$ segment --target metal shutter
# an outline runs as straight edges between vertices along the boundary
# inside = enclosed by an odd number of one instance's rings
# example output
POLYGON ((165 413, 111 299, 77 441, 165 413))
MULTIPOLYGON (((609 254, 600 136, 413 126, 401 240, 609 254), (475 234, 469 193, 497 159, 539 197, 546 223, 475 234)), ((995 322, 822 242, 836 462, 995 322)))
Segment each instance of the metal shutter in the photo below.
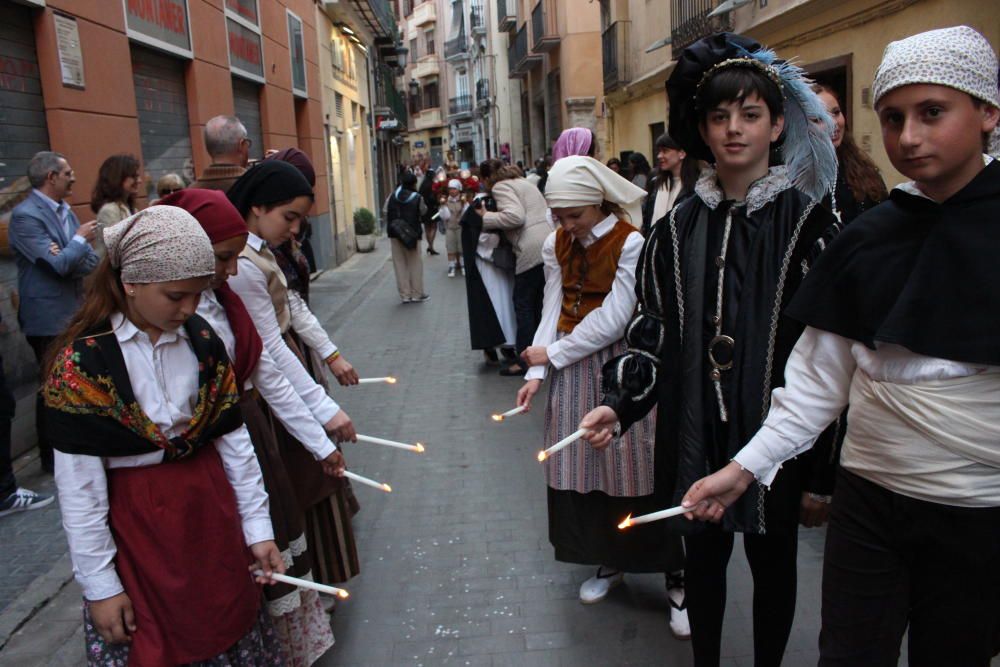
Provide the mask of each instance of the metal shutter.
POLYGON ((178 173, 188 184, 193 178, 193 163, 184 77, 184 61, 132 44, 131 55, 139 123, 143 166, 149 177, 147 187, 151 196, 155 196, 155 182, 166 173, 178 173))
POLYGON ((244 125, 252 142, 249 154, 250 159, 261 159, 264 151, 259 97, 260 93, 260 85, 243 79, 233 77, 233 90, 235 114, 244 125))
POLYGON ((21 198, 19 193, 30 190, 26 177, 27 163, 36 152, 49 149, 49 141, 34 39, 33 26, 29 9, 10 3, 0 3, 0 214, 6 219, 10 209, 21 198))

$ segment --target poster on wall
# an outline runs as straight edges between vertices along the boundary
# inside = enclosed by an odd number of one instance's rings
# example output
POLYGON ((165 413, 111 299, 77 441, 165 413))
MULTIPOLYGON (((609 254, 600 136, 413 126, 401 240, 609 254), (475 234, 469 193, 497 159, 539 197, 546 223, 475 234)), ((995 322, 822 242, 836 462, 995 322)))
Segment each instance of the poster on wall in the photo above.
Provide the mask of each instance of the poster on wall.
POLYGON ((253 25, 258 26, 259 24, 257 0, 225 0, 225 6, 227 10, 253 25))
POLYGON ((187 0, 124 0, 127 33, 130 38, 156 48, 189 58, 194 57, 191 46, 189 16, 187 0))
POLYGON ((264 83, 263 55, 261 35, 227 17, 227 28, 230 69, 235 73, 260 83, 264 83))
POLYGON ((78 26, 76 19, 59 13, 54 13, 53 16, 62 82, 64 86, 85 89, 84 67, 80 42, 78 26))

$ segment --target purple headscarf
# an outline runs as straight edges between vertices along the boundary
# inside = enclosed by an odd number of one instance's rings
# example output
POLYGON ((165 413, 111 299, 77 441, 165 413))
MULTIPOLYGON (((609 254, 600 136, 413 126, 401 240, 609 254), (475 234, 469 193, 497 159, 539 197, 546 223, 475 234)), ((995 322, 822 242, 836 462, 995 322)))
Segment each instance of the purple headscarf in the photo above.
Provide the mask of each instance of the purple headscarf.
POLYGON ((574 155, 581 156, 587 156, 591 147, 592 137, 592 131, 586 128, 575 127, 563 131, 558 138, 553 149, 552 154, 553 163, 562 158, 574 155))
POLYGON ((277 160, 291 164, 299 170, 309 183, 311 187, 315 187, 316 181, 316 176, 314 168, 308 156, 301 150, 293 147, 278 152, 264 159, 273 160, 277 160))

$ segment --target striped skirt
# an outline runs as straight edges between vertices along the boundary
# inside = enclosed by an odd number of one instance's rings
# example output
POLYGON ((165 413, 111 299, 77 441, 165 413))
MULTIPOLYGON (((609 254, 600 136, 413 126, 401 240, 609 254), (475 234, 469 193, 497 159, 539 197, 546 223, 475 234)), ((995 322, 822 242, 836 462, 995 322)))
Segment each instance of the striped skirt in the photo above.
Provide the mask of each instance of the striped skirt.
MULTIPOLYGON (((634 497, 651 495, 654 489, 654 455, 655 409, 606 448, 598 451, 582 440, 570 445, 548 458, 544 464, 546 481, 552 489, 587 493, 597 490, 614 497, 634 497)), ((546 448, 576 431, 583 416, 601 404, 601 370, 604 363, 626 351, 624 342, 620 341, 568 367, 552 371, 545 417, 544 444, 546 448)))

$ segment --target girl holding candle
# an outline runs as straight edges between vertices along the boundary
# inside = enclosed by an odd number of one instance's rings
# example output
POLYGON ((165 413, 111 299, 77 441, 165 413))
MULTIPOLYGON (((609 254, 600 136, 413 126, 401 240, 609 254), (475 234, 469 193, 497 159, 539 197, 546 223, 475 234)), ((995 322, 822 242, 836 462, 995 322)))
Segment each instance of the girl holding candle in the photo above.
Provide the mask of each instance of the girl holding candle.
MULTIPOLYGON (((247 243, 239 257, 237 274, 228 281, 244 303, 262 339, 264 345, 313 414, 339 442, 355 440, 355 432, 351 420, 312 378, 303 364, 298 345, 291 334, 292 318, 289 295, 284 276, 267 245, 279 245, 291 238, 312 205, 313 192, 307 181, 293 165, 276 160, 266 160, 249 169, 227 192, 227 196, 247 223, 249 231, 247 243)), ((292 474, 300 504, 305 509, 306 537, 313 556, 313 575, 319 581, 332 584, 346 581, 358 573, 360 567, 350 518, 359 510, 348 481, 317 474, 314 457, 287 432, 280 423, 274 423, 276 435, 285 445, 282 450, 286 466, 292 474)))
POLYGON ((43 393, 49 436, 55 448, 55 476, 75 574, 83 590, 86 648, 90 664, 136 664, 283 665, 284 655, 249 571, 283 572, 285 567, 275 543, 261 473, 240 412, 237 382, 224 345, 204 320, 194 314, 201 293, 210 284, 215 261, 209 240, 191 215, 175 207, 155 206, 104 230, 107 254, 90 283, 84 305, 55 344, 43 393))
MULTIPOLYGON (((637 215, 645 192, 591 157, 572 156, 559 159, 551 169, 545 196, 558 227, 543 243, 545 286, 542 319, 531 346, 522 355, 530 368, 517 398, 518 406, 529 406, 551 366, 551 380, 546 408, 544 443, 547 448, 577 430, 581 418, 600 403, 600 366, 623 351, 625 328, 635 309, 635 270, 643 240, 629 218, 637 215)), ((671 574, 684 567, 681 540, 654 525, 621 532, 615 527, 627 514, 644 514, 662 507, 654 494, 653 439, 655 417, 651 413, 624 432, 614 446, 599 452, 580 440, 543 460, 548 488, 549 532, 557 560, 599 566, 596 575, 582 584, 579 597, 583 603, 599 602, 626 572, 666 572, 671 602, 671 628, 679 637, 688 635, 682 579, 671 574)))
MULTIPOLYGON (((264 481, 270 500, 270 514, 277 544, 290 576, 312 579, 310 556, 304 530, 304 514, 298 502, 292 475, 284 463, 274 429, 276 421, 306 448, 316 461, 310 472, 314 476, 338 473, 343 467, 342 456, 266 350, 243 303, 226 283, 237 270, 237 259, 247 240, 249 228, 222 191, 202 189, 187 189, 164 198, 162 204, 183 208, 196 218, 212 242, 215 256, 215 272, 210 287, 202 293, 197 313, 206 320, 222 340, 233 363, 241 395, 240 406, 263 473, 264 481)), ((265 589, 267 606, 291 666, 309 666, 333 645, 335 639, 317 593, 278 583, 265 589)))

